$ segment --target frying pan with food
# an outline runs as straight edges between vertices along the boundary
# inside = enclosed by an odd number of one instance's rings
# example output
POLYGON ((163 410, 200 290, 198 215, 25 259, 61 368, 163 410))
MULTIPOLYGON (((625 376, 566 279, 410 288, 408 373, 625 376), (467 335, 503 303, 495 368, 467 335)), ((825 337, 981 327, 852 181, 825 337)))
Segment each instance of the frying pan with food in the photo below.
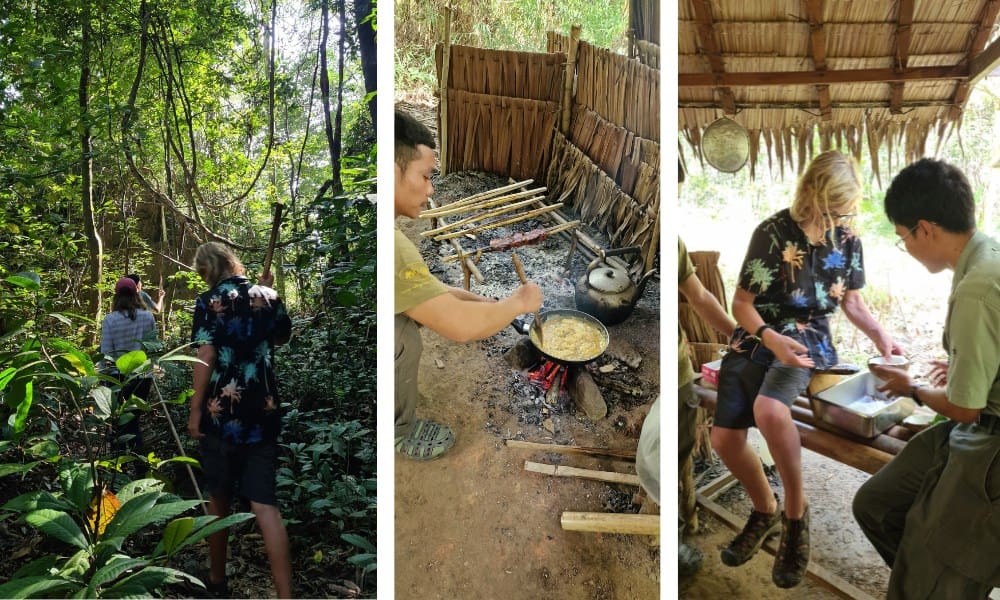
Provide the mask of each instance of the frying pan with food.
POLYGON ((516 318, 512 323, 513 328, 520 333, 528 336, 533 346, 545 357, 559 363, 569 365, 580 365, 585 364, 601 356, 608 347, 610 338, 606 328, 598 319, 584 312, 571 309, 554 309, 539 313, 543 331, 544 348, 539 345, 536 331, 530 330, 527 322, 516 318))

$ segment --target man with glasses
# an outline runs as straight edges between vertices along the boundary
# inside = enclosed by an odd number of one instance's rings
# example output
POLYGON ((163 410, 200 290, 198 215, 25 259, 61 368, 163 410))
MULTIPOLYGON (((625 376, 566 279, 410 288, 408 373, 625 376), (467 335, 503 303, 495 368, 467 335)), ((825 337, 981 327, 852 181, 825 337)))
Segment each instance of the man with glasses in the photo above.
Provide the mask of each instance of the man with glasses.
POLYGON ((943 161, 923 159, 903 169, 892 182, 885 196, 885 211, 900 238, 897 244, 934 274, 948 268, 954 272, 943 339, 948 361, 934 364, 929 375, 935 387, 924 387, 901 368, 885 366, 873 367, 874 374, 887 383, 880 389, 892 395, 907 396, 948 418, 915 436, 894 459, 865 483, 854 498, 853 511, 859 525, 892 570, 888 599, 937 598, 986 598, 1000 582, 1000 520, 996 516, 1000 494, 1000 244, 976 229, 972 189, 962 171, 943 161))

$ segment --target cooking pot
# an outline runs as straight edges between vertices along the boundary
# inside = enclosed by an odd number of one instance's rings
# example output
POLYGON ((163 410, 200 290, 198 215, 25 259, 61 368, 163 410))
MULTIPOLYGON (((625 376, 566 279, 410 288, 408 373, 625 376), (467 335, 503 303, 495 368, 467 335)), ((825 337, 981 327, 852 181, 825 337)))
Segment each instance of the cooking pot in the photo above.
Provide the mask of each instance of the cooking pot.
MULTIPOLYGON (((529 331, 529 324, 521 319, 515 319, 511 324, 515 330, 524 335, 528 335, 528 339, 538 352, 551 361, 566 365, 583 365, 601 356, 609 345, 610 337, 607 330, 602 323, 592 316, 577 310, 569 309, 555 309, 540 312, 541 325, 551 318, 562 316, 571 316, 577 318, 598 330, 601 335, 603 342, 599 350, 591 356, 575 360, 570 360, 554 356, 546 352, 537 344, 535 331, 529 331)), ((545 331, 546 341, 549 333, 545 331)))
POLYGON ((630 316, 649 279, 657 270, 652 269, 643 275, 637 283, 632 280, 626 268, 611 266, 606 257, 641 252, 641 247, 635 245, 606 251, 601 250, 600 255, 589 264, 586 272, 578 280, 575 287, 575 303, 577 309, 595 317, 606 325, 614 325, 622 322, 630 316))

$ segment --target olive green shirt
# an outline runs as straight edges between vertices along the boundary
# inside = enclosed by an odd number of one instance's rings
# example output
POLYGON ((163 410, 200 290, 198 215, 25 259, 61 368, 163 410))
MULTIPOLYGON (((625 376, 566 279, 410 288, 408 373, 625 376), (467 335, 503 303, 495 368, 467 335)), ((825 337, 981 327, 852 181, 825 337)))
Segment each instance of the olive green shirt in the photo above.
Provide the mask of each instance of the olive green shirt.
MULTIPOLYGON (((695 373, 692 368, 690 355, 686 336, 678 319, 678 387, 681 387, 693 381, 695 373)), ((690 277, 695 275, 695 268, 689 256, 684 242, 678 237, 678 283, 681 284, 690 277)))
POLYGON ((435 297, 448 292, 448 287, 430 273, 427 266, 415 245, 396 226, 395 231, 395 290, 394 294, 395 314, 401 314, 435 297))
POLYGON ((949 402, 962 408, 981 409, 987 414, 1000 415, 1000 382, 997 377, 1000 370, 1000 244, 981 232, 976 232, 964 248, 955 267, 943 339, 949 361, 947 395, 949 402))

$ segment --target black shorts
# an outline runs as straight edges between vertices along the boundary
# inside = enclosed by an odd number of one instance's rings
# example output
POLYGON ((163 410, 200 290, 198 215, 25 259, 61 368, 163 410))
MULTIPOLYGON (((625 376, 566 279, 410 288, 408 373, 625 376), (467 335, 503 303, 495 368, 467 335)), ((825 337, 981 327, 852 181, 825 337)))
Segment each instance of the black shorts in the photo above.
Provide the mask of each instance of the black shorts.
POLYGON ((276 485, 277 457, 277 441, 269 441, 247 444, 233 444, 211 434, 200 438, 201 463, 205 492, 210 496, 225 499, 231 498, 233 493, 252 502, 273 506, 277 506, 276 485))

